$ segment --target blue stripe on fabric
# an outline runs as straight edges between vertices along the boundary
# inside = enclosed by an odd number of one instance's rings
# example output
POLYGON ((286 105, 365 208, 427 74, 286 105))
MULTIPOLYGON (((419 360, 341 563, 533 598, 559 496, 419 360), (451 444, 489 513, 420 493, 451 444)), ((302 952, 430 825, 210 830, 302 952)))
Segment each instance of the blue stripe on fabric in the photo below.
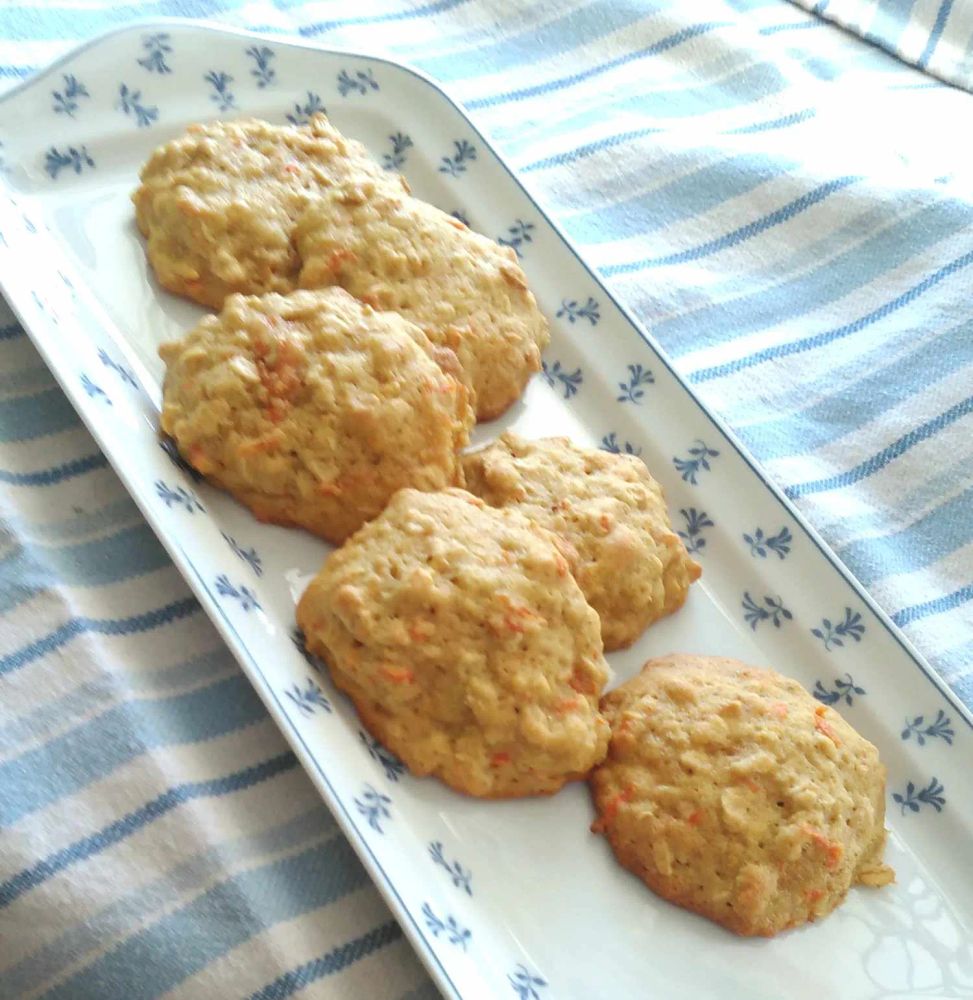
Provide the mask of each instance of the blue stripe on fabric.
MULTIPOLYGON (((866 373, 865 377, 851 381, 808 408, 739 428, 741 434, 765 462, 788 455, 808 453, 871 422, 887 411, 919 395, 942 378, 973 363, 973 318, 939 336, 918 336, 916 330, 907 330, 896 337, 895 348, 906 336, 915 345, 913 350, 890 359, 888 345, 882 344, 854 360, 855 369, 866 373)), ((839 378, 843 373, 841 367, 831 370, 833 377, 839 378)))
POLYGON ((59 432, 79 424, 80 419, 61 389, 56 386, 31 396, 0 401, 0 442, 14 442, 30 440, 59 432))
POLYGON ((0 785, 5 791, 0 803, 0 826, 13 824, 24 817, 109 775, 122 765, 155 748, 205 742, 249 726, 267 717, 266 711, 251 685, 241 673, 190 692, 159 699, 138 699, 119 704, 73 730, 0 765, 0 785))
POLYGON ((583 242, 615 241, 646 234, 704 213, 729 200, 739 197, 788 174, 796 164, 781 157, 747 154, 722 159, 695 169, 650 191, 600 209, 582 213, 565 220, 565 227, 571 236, 583 242))
POLYGON ((389 921, 309 962, 305 963, 286 973, 251 995, 250 1000, 283 1000, 327 976, 335 974, 402 937, 403 933, 396 921, 389 921))
POLYGON ((661 128, 647 128, 620 133, 603 138, 566 151, 537 160, 527 164, 520 168, 521 173, 529 172, 570 163, 598 152, 614 148, 633 140, 661 132, 661 128))
POLYGON ((63 586, 102 586, 141 576, 170 564, 169 557, 151 528, 143 521, 107 537, 66 547, 52 548, 21 542, 18 549, 0 561, 0 612, 6 611, 43 590, 63 586))
POLYGON ((471 0, 438 0, 422 7, 376 15, 367 15, 312 23, 298 28, 298 34, 303 37, 313 36, 339 28, 404 21, 439 14, 467 4, 471 0))
POLYGON ((418 56, 413 60, 423 71, 444 82, 486 74, 521 66, 524 62, 535 63, 576 48, 580 38, 587 44, 626 28, 658 11, 658 6, 644 3, 627 3, 616 0, 594 0, 563 15, 487 44, 424 59, 418 56))
POLYGON ((792 22, 770 26, 759 29, 759 34, 767 36, 787 31, 810 29, 824 27, 823 22, 816 21, 792 22))
POLYGON ((103 493, 103 507, 91 513, 72 513, 71 516, 52 521, 35 520, 28 517, 7 516, 6 521, 7 527, 17 536, 36 539, 42 538, 45 543, 70 542, 110 529, 118 529, 138 520, 141 516, 135 503, 119 483, 117 492, 123 494, 119 499, 110 501, 103 493))
POLYGON ((79 635, 90 633, 111 636, 130 635, 150 630, 198 613, 201 609, 195 597, 187 597, 152 611, 120 619, 94 619, 85 617, 73 618, 47 635, 0 659, 0 676, 22 667, 54 650, 62 647, 79 635))
POLYGON ((730 22, 707 22, 685 27, 646 47, 598 64, 579 72, 540 84, 464 102, 467 109, 474 110, 522 100, 564 89, 632 62, 668 51, 709 31, 728 26, 730 22))
POLYGON ((876 579, 897 574, 911 572, 933 564, 970 542, 973 525, 969 518, 969 511, 973 505, 973 485, 962 493, 930 512, 908 527, 888 535, 858 540, 840 548, 838 554, 866 587, 876 579))
POLYGON ((17 473, 6 470, 0 470, 0 483, 18 486, 49 486, 108 466, 107 460, 101 452, 78 459, 75 459, 54 467, 27 473, 17 473))
MULTIPOLYGON (((724 336, 748 333, 773 325, 779 325, 803 311, 822 305, 867 284, 878 276, 874 272, 901 265, 903 254, 908 259, 909 251, 896 240, 897 232, 887 230, 869 239, 869 248, 855 247, 807 276, 789 281, 757 296, 749 296, 739 301, 699 310, 692 325, 699 333, 696 340, 710 344, 714 338, 706 335, 706 323, 722 323, 724 336), (863 256, 870 266, 859 262, 857 269, 853 263, 855 256, 863 256), (879 242, 880 236, 887 241, 884 249, 879 242), (715 318, 705 315, 712 311, 717 314, 715 318), (817 300, 812 293, 820 289, 817 300)), ((776 344, 740 358, 690 372, 687 376, 690 382, 705 382, 769 361, 816 348, 859 332, 906 306, 973 262, 973 250, 953 260, 896 297, 849 323, 785 344, 776 344)), ((655 329, 656 335, 669 336, 668 327, 677 327, 674 337, 680 334, 685 323, 671 320, 660 323, 655 329)), ((918 229, 916 243, 943 235, 929 227, 918 229)), ((915 254, 925 247, 912 246, 915 254)))
POLYGON ((81 997, 123 997, 127 1000, 154 1000, 228 952, 274 926, 331 904, 369 883, 367 875, 349 843, 342 835, 297 855, 238 874, 205 891, 198 898, 148 927, 136 930, 124 941, 42 995, 45 1000, 77 1000, 81 997))
POLYGON ((873 19, 867 31, 863 36, 872 43, 895 51, 901 34, 910 18, 911 12, 916 0, 886 0, 876 6, 873 19))
POLYGON ((724 134, 730 135, 741 134, 750 134, 790 127, 815 117, 817 111, 813 108, 809 108, 783 116, 768 121, 727 130, 724 134))
POLYGON ((917 61, 917 65, 921 70, 926 68, 942 35, 953 6, 953 0, 942 0, 936 19, 927 40, 926 46, 917 61))
POLYGON ((94 834, 78 840, 21 871, 0 885, 0 908, 7 907, 18 898, 71 866, 98 854, 144 828, 180 805, 195 799, 218 797, 244 790, 296 767, 298 763, 292 752, 287 752, 220 778, 177 785, 94 834))
POLYGON ((7 340, 12 340, 24 336, 24 332, 23 328, 20 324, 16 323, 0 327, 0 341, 7 340))
POLYGON ((839 191, 859 181, 860 177, 848 176, 825 183, 770 213, 730 232, 692 248, 665 256, 603 267, 599 269, 602 274, 609 276, 700 259, 741 243, 773 227, 788 221, 839 191))
POLYGON ((879 471, 918 444, 932 437, 951 424, 973 412, 973 395, 932 419, 911 430, 893 443, 851 469, 833 476, 787 487, 784 492, 792 499, 815 493, 825 492, 853 484, 879 471))
POLYGON ((931 600, 902 609, 890 617, 898 627, 904 627, 916 621, 928 616, 940 614, 953 609, 973 600, 973 583, 950 593, 931 600))

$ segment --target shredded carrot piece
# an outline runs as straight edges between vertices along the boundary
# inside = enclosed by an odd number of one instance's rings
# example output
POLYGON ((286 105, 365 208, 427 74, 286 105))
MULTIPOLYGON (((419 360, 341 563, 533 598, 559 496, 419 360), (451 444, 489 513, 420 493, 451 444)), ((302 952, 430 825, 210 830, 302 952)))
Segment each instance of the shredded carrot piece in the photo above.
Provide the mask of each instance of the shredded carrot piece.
POLYGON ((432 624, 426 619, 418 619, 409 626, 408 633, 413 642, 421 643, 427 640, 432 632, 433 628, 432 624))
POLYGON ((691 813, 687 819, 687 823, 692 826, 698 826, 702 821, 704 814, 703 809, 697 809, 691 813))
POLYGON ((347 248, 341 248, 332 252, 328 259, 327 267, 333 274, 337 274, 342 268, 345 262, 353 262, 356 258, 355 253, 347 248))
POLYGON ((296 174, 300 172, 300 168, 295 162, 290 162, 282 168, 284 173, 291 174, 296 174))
POLYGON ((769 712, 777 717, 782 719, 786 718, 789 712, 788 706, 783 702, 778 701, 771 704, 769 712))
POLYGON ((491 766, 499 766, 510 762, 511 758, 510 754, 506 752, 497 752, 492 755, 491 760, 491 766))
POLYGON ((563 699, 554 706, 554 710, 556 714, 561 715, 566 713, 579 706, 581 702, 578 697, 573 697, 571 698, 563 699))
POLYGON ((761 789, 760 788, 759 784, 752 779, 746 777, 742 782, 751 792, 755 793, 759 793, 761 789))
POLYGON ((447 221, 454 227, 460 230, 466 230, 468 227, 461 221, 452 217, 450 217, 447 221))
POLYGON ((560 553, 555 553, 555 563, 558 576, 563 577, 567 577, 569 570, 569 565, 567 561, 560 553))
POLYGON ((578 667, 575 668, 568 683, 571 688, 581 694, 595 694, 595 688, 591 678, 583 675, 578 667))
POLYGON ((809 889, 805 891, 805 896, 809 903, 813 903, 821 899, 824 895, 824 891, 820 889, 809 889))
POLYGON ((826 710, 826 706, 819 706, 815 712, 815 720, 814 725, 816 730, 832 740, 836 747, 841 745, 837 737, 833 729, 823 717, 826 710))
POLYGON ((599 818, 592 827, 593 830, 604 830, 616 817, 621 805, 630 801, 634 795, 634 788, 631 786, 626 786, 626 788, 611 798, 606 804, 599 818))
POLYGON ((609 514, 604 514, 600 516, 599 522, 601 526, 606 532, 610 530, 612 525, 612 520, 609 514))
POLYGON ((322 482, 317 485, 316 490, 319 494, 326 496, 339 496, 343 491, 333 480, 328 482, 322 482))
POLYGON ((265 452, 274 450, 279 446, 280 442, 276 431, 274 433, 257 438, 242 442, 237 449, 238 453, 244 456, 255 453, 265 452))
POLYGON ((403 667, 389 667, 387 666, 382 668, 382 672, 388 679, 394 683, 405 684, 410 684, 414 682, 415 678, 414 672, 411 669, 403 667))
POLYGON ((835 869, 841 860, 843 853, 843 846, 839 843, 828 838, 820 831, 805 825, 805 831, 811 840, 825 852, 826 856, 826 865, 829 870, 835 869))

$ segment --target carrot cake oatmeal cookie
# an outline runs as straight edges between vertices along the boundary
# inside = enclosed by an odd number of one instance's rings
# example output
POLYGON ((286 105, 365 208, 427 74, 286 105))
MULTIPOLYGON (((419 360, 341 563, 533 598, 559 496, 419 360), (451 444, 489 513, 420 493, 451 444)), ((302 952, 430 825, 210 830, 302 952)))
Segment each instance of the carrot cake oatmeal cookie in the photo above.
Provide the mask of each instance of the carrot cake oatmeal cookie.
POLYGON ((156 149, 141 171, 141 184, 132 196, 139 228, 146 238, 148 257, 162 286, 206 305, 219 308, 230 293, 288 292, 296 287, 300 263, 292 237, 296 220, 316 194, 334 184, 366 180, 403 192, 404 182, 396 175, 384 172, 359 143, 346 139, 319 113, 305 126, 275 126, 257 119, 191 125, 182 136, 156 149))
POLYGON ((366 727, 417 775, 436 775, 453 788, 472 795, 495 798, 554 793, 566 782, 583 776, 604 757, 609 729, 598 710, 598 699, 608 677, 595 612, 589 607, 551 537, 514 511, 497 511, 460 489, 430 494, 409 489, 397 493, 384 512, 329 557, 298 603, 297 619, 310 651, 326 660, 336 685, 351 697, 366 727))
POLYGON ((529 288, 514 251, 468 229, 465 224, 430 205, 384 186, 368 182, 332 188, 310 206, 297 227, 297 244, 303 263, 300 279, 303 288, 337 284, 376 308, 395 310, 421 327, 433 342, 454 349, 475 395, 476 417, 482 421, 497 417, 521 396, 530 376, 540 368, 540 354, 549 341, 548 326, 529 288))
POLYGON ((196 469, 241 500, 263 521, 300 526, 337 543, 381 511, 392 494, 404 486, 435 491, 462 482, 457 450, 465 444, 474 419, 465 387, 438 365, 436 352, 421 331, 394 313, 375 312, 338 288, 259 297, 231 296, 218 316, 208 316, 182 339, 163 345, 159 352, 167 366, 160 425, 196 469))
POLYGON ((892 881, 895 873, 883 863, 885 772, 875 747, 855 731, 839 714, 815 700, 794 680, 729 659, 675 654, 648 662, 639 675, 605 696, 601 707, 613 730, 607 759, 590 777, 598 817, 592 829, 605 833, 619 862, 640 877, 661 897, 703 915, 740 934, 768 936, 830 913, 855 883, 879 887, 892 881))
POLYGON ((639 458, 577 447, 564 437, 529 441, 507 432, 488 447, 463 457, 466 488, 495 507, 513 507, 561 538, 573 572, 587 600, 599 614, 606 651, 629 646, 651 622, 678 609, 684 603, 690 584, 700 576, 700 567, 688 554, 678 535, 672 530, 662 491, 639 458))

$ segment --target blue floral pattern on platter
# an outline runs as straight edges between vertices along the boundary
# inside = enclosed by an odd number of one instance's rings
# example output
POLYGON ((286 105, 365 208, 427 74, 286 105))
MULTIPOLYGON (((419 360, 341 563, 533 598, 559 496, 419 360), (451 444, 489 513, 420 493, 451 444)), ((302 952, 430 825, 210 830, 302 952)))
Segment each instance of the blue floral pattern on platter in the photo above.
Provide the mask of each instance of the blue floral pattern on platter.
POLYGON ((226 574, 221 574, 216 579, 215 583, 217 594, 235 600, 244 612, 263 609, 255 593, 244 585, 235 586, 226 574))
POLYGON ((90 94, 84 84, 79 81, 74 74, 63 74, 63 86, 61 90, 52 91, 54 113, 63 114, 73 118, 80 106, 79 102, 81 98, 90 98, 90 94))
POLYGON ((355 71, 351 73, 343 68, 337 75, 337 85, 339 93, 343 98, 354 93, 364 96, 371 91, 377 91, 381 88, 375 78, 371 69, 355 71))
POLYGON ((684 458, 674 456, 672 462, 684 481, 693 485, 698 485, 698 477, 702 471, 709 471, 711 467, 710 460, 719 456, 720 452, 707 446, 702 440, 696 439, 688 450, 688 456, 684 458))
POLYGON ((234 95, 230 88, 234 78, 226 72, 211 70, 204 75, 204 79, 211 87, 213 91, 210 98, 218 107, 222 113, 237 108, 234 95))
POLYGON ((206 511, 195 493, 179 485, 170 487, 164 480, 160 479, 155 482, 156 494, 164 503, 167 508, 178 507, 190 514, 206 511))
POLYGON ((422 911, 428 928, 434 937, 439 938, 441 934, 451 944, 461 947, 463 951, 467 951, 467 946, 472 934, 470 930, 463 927, 450 914, 442 918, 437 916, 428 902, 423 902, 422 911))
POLYGON ((639 406, 646 393, 642 386, 653 384, 655 380, 652 371, 644 368, 641 364, 629 364, 627 381, 618 383, 618 387, 622 394, 618 396, 616 401, 621 403, 630 402, 639 406))
POLYGON ((583 381, 583 375, 579 366, 574 372, 568 372, 562 365, 560 361, 556 361, 549 366, 546 361, 542 361, 542 373, 545 380, 551 388, 557 389, 559 384, 564 390, 564 399, 569 399, 576 394, 583 381))
POLYGON ((144 56, 137 59, 137 63, 150 72, 161 74, 168 74, 173 71, 166 61, 168 56, 172 51, 169 33, 160 32, 146 35, 142 37, 142 47, 145 52, 144 56))
POLYGON ((81 384, 87 394, 91 398, 97 398, 103 401, 106 405, 110 406, 114 405, 104 389, 99 386, 84 372, 80 378, 81 384))
POLYGON ((293 106, 293 110, 286 115, 287 120, 294 125, 307 125, 313 115, 319 113, 328 113, 318 94, 308 90, 303 104, 296 102, 293 106))
POLYGON ((560 307, 556 313, 556 318, 566 318, 571 325, 586 319, 592 327, 596 326, 600 319, 599 303, 589 295, 586 302, 582 304, 579 300, 570 299, 563 299, 560 307))
POLYGON ((852 611, 851 607, 846 607, 843 620, 834 623, 828 618, 823 619, 820 627, 815 627, 810 630, 813 635, 822 640, 825 649, 829 651, 836 647, 842 647, 847 638, 853 639, 856 643, 860 642, 866 629, 860 613, 852 611))
POLYGON ((150 127, 159 117, 159 106, 143 104, 142 99, 142 94, 140 90, 130 89, 124 82, 119 85, 119 93, 117 106, 125 115, 133 117, 138 128, 150 127))
POLYGON ((296 682, 284 693, 305 717, 310 717, 316 714, 319 708, 328 714, 332 713, 332 705, 313 678, 306 678, 305 686, 301 688, 296 682))
POLYGON ((187 462, 179 452, 175 441, 167 435, 162 435, 158 441, 159 446, 167 456, 172 464, 178 469, 191 477, 196 482, 200 482, 203 477, 191 464, 187 462))
POLYGON ((956 732, 952 729, 950 717, 946 716, 943 710, 939 709, 935 718, 927 723, 925 716, 921 714, 905 721, 905 727, 901 734, 901 739, 906 742, 914 735, 919 746, 924 746, 927 740, 938 739, 951 746, 956 732))
POLYGON ((684 530, 678 530, 677 533, 682 540, 688 553, 693 554, 700 554, 707 544, 703 533, 706 528, 715 527, 714 523, 705 511, 698 510, 694 507, 681 508, 679 512, 687 524, 684 530))
POLYGON ((69 168, 73 170, 75 174, 80 175, 85 168, 95 168, 95 162, 84 144, 79 147, 69 146, 62 152, 53 145, 45 154, 45 170, 52 180, 57 180, 63 170, 69 168))
POLYGON ((407 160, 407 151, 414 146, 411 137, 401 132, 389 135, 389 140, 391 144, 391 152, 383 153, 383 165, 386 170, 400 170, 407 160))
POLYGON ((755 557, 766 558, 769 552, 774 552, 782 561, 789 553, 793 538, 787 526, 783 526, 779 531, 773 534, 764 534, 763 530, 759 528, 755 529, 752 535, 748 533, 743 534, 743 540, 750 546, 750 554, 755 557))
POLYGON ((469 164, 477 159, 476 149, 467 139, 453 141, 454 149, 451 155, 441 157, 439 168, 439 172, 448 174, 453 177, 466 173, 469 164))
POLYGON ((531 971, 520 962, 513 973, 508 975, 508 979, 518 1000, 541 1000, 541 995, 539 991, 548 986, 547 981, 531 971))
POLYGON ((451 878, 453 886, 462 890, 469 896, 473 896, 472 883, 472 872, 463 867, 458 861, 450 862, 446 857, 443 843, 439 841, 434 841, 429 844, 429 854, 435 864, 445 870, 451 878))
POLYGON ((535 224, 518 218, 509 226, 504 234, 497 237, 496 242, 500 245, 513 249, 518 258, 523 258, 522 246, 533 242, 533 231, 536 227, 535 224))
POLYGON ((379 834, 384 834, 383 821, 392 819, 389 807, 392 803, 392 799, 383 793, 378 792, 372 785, 366 783, 360 798, 355 798, 355 804, 359 812, 365 819, 370 827, 379 834))
POLYGON ((816 699, 826 705, 832 706, 843 700, 850 708, 854 703, 854 697, 866 695, 866 690, 855 683, 851 675, 847 673, 842 677, 835 678, 832 685, 829 689, 819 680, 815 681, 815 686, 812 693, 816 699))
POLYGON ((262 560, 254 547, 244 548, 236 539, 225 532, 221 531, 222 536, 229 546, 232 551, 243 561, 248 564, 258 578, 263 575, 262 560))
POLYGON ((370 757, 382 766, 387 779, 392 782, 398 782, 399 778, 404 774, 406 769, 401 760, 377 740, 364 731, 359 729, 359 736, 370 757))
POLYGON ((613 454, 625 454, 639 457, 642 453, 642 449, 629 441, 619 442, 616 432, 610 432, 602 437, 599 447, 603 450, 613 454))
POLYGON ((743 597, 742 606, 744 610, 744 619, 750 626, 752 631, 756 631, 759 623, 769 620, 775 628, 780 628, 783 621, 793 620, 793 614, 783 604, 781 597, 764 596, 761 603, 753 599, 748 590, 743 597))
POLYGON ((938 814, 942 811, 946 803, 944 786, 934 776, 925 787, 918 789, 912 780, 908 782, 903 793, 894 793, 892 798, 901 808, 902 815, 906 815, 907 809, 912 813, 918 813, 924 805, 932 806, 938 814))
POLYGON ((257 84, 258 88, 263 89, 273 84, 276 78, 276 72, 270 65, 276 54, 267 45, 253 45, 245 50, 245 54, 252 59, 255 65, 250 72, 257 84))
POLYGON ((133 374, 128 368, 113 360, 109 354, 103 349, 99 349, 98 356, 104 366, 114 371, 123 382, 133 388, 138 389, 139 385, 133 374))

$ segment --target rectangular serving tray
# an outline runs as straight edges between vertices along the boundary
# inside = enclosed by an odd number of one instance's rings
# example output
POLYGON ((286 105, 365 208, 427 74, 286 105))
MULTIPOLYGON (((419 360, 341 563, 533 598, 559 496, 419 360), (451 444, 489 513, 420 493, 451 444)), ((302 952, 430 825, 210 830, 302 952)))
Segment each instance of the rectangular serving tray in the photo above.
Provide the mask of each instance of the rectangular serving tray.
POLYGON ((716 997, 743 1000, 973 995, 973 799, 969 774, 973 719, 713 414, 702 406, 653 341, 629 316, 462 111, 429 78, 383 59, 293 44, 186 22, 130 26, 87 43, 0 100, 0 285, 52 371, 219 630, 338 820, 445 996, 466 998, 716 997), (829 919, 768 941, 739 939, 656 898, 615 863, 604 840, 587 831, 593 814, 584 784, 549 799, 493 803, 461 798, 433 780, 417 780, 361 730, 352 707, 294 641, 294 603, 329 548, 303 533, 259 524, 231 499, 201 482, 159 445, 157 422, 162 371, 156 347, 194 324, 203 311, 159 290, 147 266, 128 197, 149 151, 197 120, 245 115, 298 122, 324 108, 343 132, 365 142, 385 167, 403 171, 416 193, 516 249, 553 331, 542 372, 508 416, 475 431, 479 443, 512 426, 530 437, 567 433, 577 442, 640 454, 666 490, 675 526, 705 569, 684 610, 651 628, 633 649, 609 656, 617 681, 631 676, 648 657, 676 650, 730 655, 791 674, 877 744, 889 769, 889 859, 899 874, 894 888, 855 891, 829 919))

